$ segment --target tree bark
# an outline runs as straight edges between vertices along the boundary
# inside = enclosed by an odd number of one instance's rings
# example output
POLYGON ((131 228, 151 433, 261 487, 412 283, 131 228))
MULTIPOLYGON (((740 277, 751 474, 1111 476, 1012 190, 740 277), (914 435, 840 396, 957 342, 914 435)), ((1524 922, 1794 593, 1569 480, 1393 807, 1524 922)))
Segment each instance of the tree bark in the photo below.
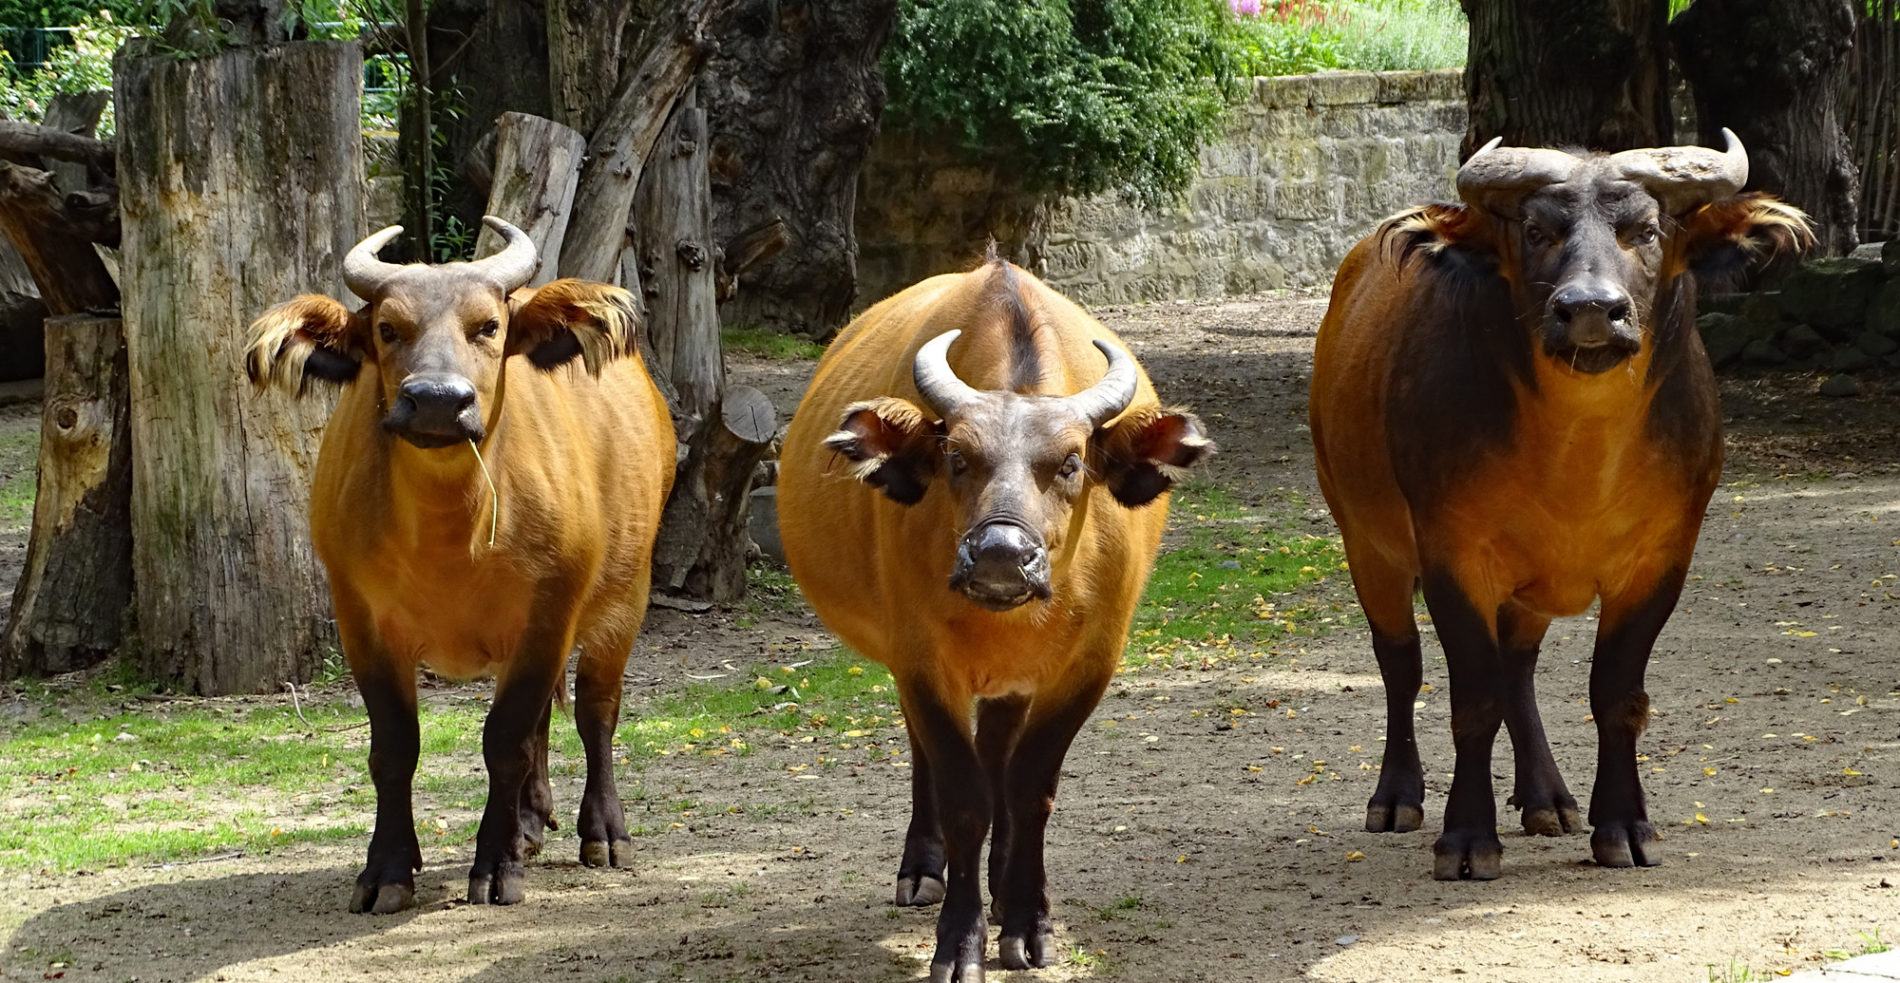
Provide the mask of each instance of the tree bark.
POLYGON ((45 370, 43 339, 46 308, 40 297, 38 287, 18 252, 6 238, 0 238, 0 381, 14 381, 41 377, 45 370))
POLYGON ((1609 151, 1671 144, 1672 132, 1666 85, 1667 0, 1460 0, 1470 22, 1469 51, 1465 79, 1470 119, 1461 154, 1465 157, 1496 135, 1512 146, 1567 146, 1609 151))
POLYGON ((298 400, 254 392, 241 380, 245 325, 264 309, 303 291, 336 289, 342 256, 364 235, 364 168, 359 120, 363 60, 355 43, 302 42, 186 60, 134 51, 121 52, 115 67, 124 227, 125 320, 135 447, 132 512, 139 645, 147 674, 198 693, 267 692, 308 677, 335 644, 326 586, 310 546, 306 508, 319 435, 332 404, 314 392, 298 400))
POLYGON ((702 75, 702 95, 712 134, 712 183, 715 237, 725 242, 774 219, 785 221, 790 236, 785 250, 734 283, 721 311, 726 320, 826 338, 848 319, 857 286, 854 216, 858 174, 876 134, 887 95, 878 62, 895 14, 896 0, 744 0, 702 75))
POLYGON ((623 247, 628 216, 641 179, 641 171, 677 99, 702 64, 712 31, 733 0, 682 0, 663 9, 631 47, 607 113, 589 138, 588 151, 558 266, 559 276, 611 281, 623 247))
POLYGON ((117 241, 119 232, 116 213, 107 221, 80 196, 63 196, 49 172, 23 165, 0 160, 0 225, 31 273, 47 310, 55 315, 117 309, 120 291, 92 244, 96 241, 117 241))
POLYGON ((695 88, 689 86, 676 104, 668 127, 648 159, 632 225, 638 236, 639 273, 647 308, 647 327, 657 361, 655 368, 668 378, 678 396, 682 443, 690 443, 693 429, 713 415, 724 381, 713 277, 713 256, 706 152, 706 114, 697 105, 695 88))
POLYGON ((0 676, 41 675, 84 669, 111 655, 120 645, 132 594, 132 546, 130 516, 131 455, 127 360, 119 318, 75 315, 47 320, 45 389, 34 518, 23 571, 16 585, 0 653, 0 676))
MULTIPOLYGON (((507 220, 529 235, 539 250, 542 264, 530 284, 537 286, 552 281, 564 237, 586 141, 572 129, 548 119, 517 113, 504 113, 497 122, 497 138, 492 187, 485 213, 507 220)), ((495 254, 502 246, 501 237, 484 226, 474 251, 477 258, 495 254)))
POLYGON ((1669 28, 1677 58, 1694 92, 1701 143, 1719 147, 1721 127, 1732 128, 1750 152, 1749 188, 1774 193, 1807 211, 1828 254, 1851 252, 1858 239, 1858 171, 1837 110, 1850 65, 1849 52, 1858 16, 1851 0, 1696 0, 1669 28))
POLYGON ((724 392, 717 417, 699 428, 680 467, 655 546, 653 570, 656 588, 722 604, 744 598, 747 586, 746 563, 752 545, 748 530, 750 491, 756 466, 769 449, 778 422, 770 399, 750 386, 734 386, 724 392))
MULTIPOLYGON (((110 91, 99 90, 82 93, 60 93, 53 96, 41 121, 41 126, 77 137, 92 138, 111 96, 110 91)), ((46 169, 53 175, 56 186, 68 194, 116 186, 111 177, 111 158, 110 154, 96 163, 53 159, 46 162, 46 169)), ((116 228, 116 195, 111 212, 116 228)))
POLYGON ((545 7, 551 118, 584 135, 593 133, 610 108, 615 88, 602 80, 613 75, 621 64, 621 49, 629 21, 633 13, 634 0, 547 0, 545 7))

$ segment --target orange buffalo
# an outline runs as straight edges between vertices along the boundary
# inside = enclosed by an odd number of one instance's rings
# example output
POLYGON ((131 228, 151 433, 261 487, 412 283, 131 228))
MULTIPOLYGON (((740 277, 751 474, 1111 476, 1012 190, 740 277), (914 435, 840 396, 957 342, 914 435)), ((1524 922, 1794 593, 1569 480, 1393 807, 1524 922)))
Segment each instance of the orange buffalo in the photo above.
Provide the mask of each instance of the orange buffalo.
POLYGON ((987 936, 977 871, 985 833, 994 830, 988 870, 1003 964, 1013 969, 1047 964, 1051 933, 1043 860, 1044 833, 1066 749, 1112 677, 1166 520, 1166 493, 1175 475, 1211 449, 1196 416, 1160 406, 1145 375, 1114 335, 1063 297, 993 255, 979 270, 926 280, 871 308, 844 330, 823 358, 786 437, 779 489, 782 538, 792 571, 821 619, 851 647, 892 669, 913 749, 913 812, 897 879, 897 904, 943 903, 931 979, 981 981, 987 936))
POLYGON ((1340 529, 1387 693, 1388 739, 1378 786, 1366 810, 1369 831, 1409 831, 1422 825, 1423 779, 1411 715, 1422 672, 1412 593, 1421 589, 1448 663, 1456 766, 1433 870, 1438 879, 1498 877, 1502 860, 1491 781, 1491 751, 1500 722, 1509 729, 1516 758, 1515 804, 1527 834, 1557 835, 1581 829, 1580 813, 1553 760, 1536 707, 1531 676, 1550 619, 1580 614, 1602 599, 1589 693, 1599 737, 1599 763, 1590 806, 1593 857, 1604 866, 1654 865, 1660 858, 1636 768, 1635 743, 1650 713, 1642 681, 1652 647, 1676 603, 1722 459, 1720 412, 1713 374, 1694 326, 1697 288, 1738 275, 1752 257, 1806 246, 1812 238, 1802 214, 1761 194, 1737 194, 1747 177, 1747 155, 1730 133, 1726 153, 1688 146, 1579 157, 1553 150, 1485 147, 1458 171, 1461 205, 1431 205, 1398 215, 1353 249, 1340 268, 1316 347, 1310 413, 1320 485, 1340 529))
POLYGON ((410 789, 419 751, 416 674, 421 663, 452 677, 494 673, 498 688, 482 734, 490 786, 467 891, 470 903, 514 904, 523 898, 524 864, 556 825, 546 763, 551 702, 564 691, 567 655, 580 645, 574 708, 589 771, 578 816, 583 863, 626 866, 633 852, 612 770, 612 744, 621 698, 622 672, 647 606, 651 549, 673 472, 674 436, 667 408, 636 353, 634 300, 619 287, 568 279, 525 290, 539 262, 530 239, 492 216, 485 221, 508 242, 502 253, 475 263, 397 266, 375 258, 400 227, 387 228, 359 244, 343 261, 346 283, 367 305, 354 313, 329 297, 306 294, 271 309, 254 323, 246 364, 253 382, 301 393, 315 380, 344 387, 322 441, 309 516, 315 549, 328 571, 343 647, 371 721, 370 771, 377 791, 376 827, 349 908, 385 914, 411 905, 421 856, 414 830, 410 789))

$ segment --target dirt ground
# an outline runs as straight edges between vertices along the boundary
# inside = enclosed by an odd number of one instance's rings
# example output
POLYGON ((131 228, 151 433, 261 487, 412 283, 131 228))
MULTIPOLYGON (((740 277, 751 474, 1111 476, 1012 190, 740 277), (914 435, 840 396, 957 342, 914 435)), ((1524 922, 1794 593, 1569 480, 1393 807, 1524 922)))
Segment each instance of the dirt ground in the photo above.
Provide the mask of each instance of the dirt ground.
MULTIPOLYGON (((1070 754, 1049 838, 1050 887, 1063 963, 1035 973, 1003 973, 990 949, 992 979, 1645 981, 1735 979, 1813 964, 1828 949, 1859 950, 1858 932, 1900 936, 1900 389, 1878 378, 1855 400, 1813 396, 1818 378, 1784 375, 1724 380, 1730 463, 1703 532, 1688 592, 1660 642, 1647 681, 1656 715, 1641 743, 1651 816, 1664 831, 1665 864, 1646 870, 1605 870, 1590 864, 1588 838, 1526 839, 1503 806, 1505 877, 1490 883, 1432 881, 1429 868, 1452 763, 1443 661, 1429 648, 1419 727, 1428 780, 1426 829, 1405 835, 1360 831, 1384 736, 1382 688, 1362 629, 1307 640, 1299 657, 1122 675, 1070 754)), ((303 847, 165 868, 122 868, 71 876, 11 875, 0 903, 0 977, 120 980, 911 980, 925 974, 937 910, 889 907, 910 777, 902 759, 842 752, 847 768, 793 770, 811 750, 786 741, 741 757, 664 757, 645 767, 643 786, 701 802, 775 805, 697 814, 640 841, 635 871, 582 869, 567 838, 532 866, 527 902, 505 909, 460 904, 472 846, 429 849, 416 910, 385 918, 344 913, 364 843, 303 847)), ((1108 309, 1101 316, 1133 344, 1165 397, 1195 404, 1223 447, 1209 475, 1229 487, 1303 492, 1311 530, 1331 532, 1313 480, 1304 406, 1312 339, 1325 300, 1297 296, 1108 309)), ((704 673, 824 636, 809 616, 655 613, 629 676, 635 704, 704 673)), ((1595 739, 1585 700, 1593 622, 1587 616, 1554 625, 1536 678, 1547 729, 1571 789, 1584 799, 1594 777, 1595 739)), ((733 372, 791 408, 809 365, 747 362, 733 372)), ((1510 786, 1510 755, 1499 748, 1499 801, 1510 786)), ((579 787, 556 790, 568 817, 579 787)))

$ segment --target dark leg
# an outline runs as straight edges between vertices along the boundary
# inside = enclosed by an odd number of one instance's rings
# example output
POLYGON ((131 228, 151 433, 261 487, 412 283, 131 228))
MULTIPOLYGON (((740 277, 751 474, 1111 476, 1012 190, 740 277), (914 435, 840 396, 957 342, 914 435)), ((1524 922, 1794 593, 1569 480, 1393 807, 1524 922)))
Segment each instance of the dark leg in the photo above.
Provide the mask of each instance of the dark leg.
POLYGON ((350 912, 385 914, 408 908, 414 900, 413 872, 422 869, 422 859, 415 832, 411 793, 419 752, 415 674, 408 666, 394 667, 378 653, 364 659, 351 658, 352 671, 364 700, 371 727, 370 773, 377 793, 377 815, 366 864, 356 881, 349 907, 350 912))
POLYGON ((584 644, 577 668, 575 691, 575 715, 586 758, 587 778, 579 813, 580 859, 585 866, 630 867, 633 862, 633 844, 625 826, 624 805, 617 790, 612 747, 622 700, 624 667, 632 645, 631 638, 584 644))
POLYGON ((545 830, 560 828, 554 816, 553 798, 548 770, 548 734, 551 710, 551 700, 549 706, 543 708, 538 726, 532 735, 533 747, 530 757, 530 771, 522 787, 519 806, 521 826, 525 840, 523 858, 531 858, 539 854, 545 842, 545 830))
POLYGON ((489 794, 478 833, 476 855, 469 876, 468 903, 516 904, 523 899, 525 876, 524 862, 526 839, 522 831, 520 802, 534 756, 535 742, 559 676, 564 671, 571 635, 530 626, 514 655, 510 667, 498 683, 495 699, 484 725, 483 753, 490 780, 489 794))
POLYGON ((1410 832, 1422 827, 1424 783, 1414 724, 1414 706, 1422 681, 1422 654, 1417 632, 1401 638, 1385 638, 1375 629, 1373 645, 1386 694, 1387 710, 1387 739, 1378 783, 1367 807, 1365 828, 1371 832, 1410 832))
POLYGON ((1500 876, 1502 847, 1496 832, 1496 809, 1491 776, 1491 758, 1496 735, 1502 720, 1505 691, 1500 655, 1491 625, 1449 577, 1427 575, 1424 581, 1425 597, 1447 657, 1456 762, 1441 836, 1434 845, 1434 877, 1441 880, 1469 879, 1490 880, 1500 876))
POLYGON ((978 874, 984 839, 992 818, 989 787, 971 736, 967 706, 947 707, 939 694, 912 680, 899 679, 899 691, 906 718, 920 746, 927 749, 937 816, 947 856, 948 881, 937 927, 937 944, 930 969, 930 983, 983 983, 987 933, 978 874))
POLYGON ((938 819, 929 753, 914 723, 906 714, 907 738, 912 752, 912 812, 896 882, 894 903, 898 906, 925 906, 942 902, 946 893, 944 843, 938 819))
POLYGON ((1635 760, 1635 740, 1647 726, 1649 701, 1643 685, 1646 667, 1654 643, 1676 604, 1687 571, 1669 571, 1644 597, 1605 599, 1590 681, 1591 706, 1599 734, 1599 763, 1590 806, 1593 856, 1605 867, 1653 866, 1660 863, 1659 837, 1647 818, 1645 799, 1635 760))
POLYGON ((1543 636, 1550 620, 1534 614, 1509 601, 1498 611, 1498 631, 1505 675, 1504 718, 1514 750, 1515 786, 1508 803, 1522 811, 1521 824, 1528 835, 1557 836, 1582 830, 1582 818, 1574 797, 1569 793, 1551 753, 1536 702, 1533 676, 1543 636))
POLYGON ((1033 714, 1009 759, 1006 782, 996 783, 1010 800, 1008 810, 1011 826, 1002 927, 998 945, 1003 966, 1011 970, 1047 966, 1053 932, 1044 861, 1045 835, 1059 781, 1061 765, 1074 738, 1106 688, 1111 674, 1105 674, 1085 681, 1072 693, 1038 695, 1033 714))
POLYGON ((1010 843, 1009 799, 1005 780, 1010 752, 1015 745, 1030 704, 1029 697, 1013 694, 1004 697, 978 700, 976 741, 979 758, 990 783, 993 807, 988 872, 991 897, 990 919, 1001 923, 1010 843))

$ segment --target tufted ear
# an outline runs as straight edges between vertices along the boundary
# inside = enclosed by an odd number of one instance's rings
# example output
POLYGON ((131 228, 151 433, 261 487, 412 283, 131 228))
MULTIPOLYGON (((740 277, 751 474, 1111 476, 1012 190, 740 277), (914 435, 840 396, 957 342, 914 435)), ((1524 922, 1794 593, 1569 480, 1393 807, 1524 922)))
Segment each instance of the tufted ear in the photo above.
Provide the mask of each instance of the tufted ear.
POLYGON ((853 462, 852 475, 867 484, 881 489, 888 498, 907 506, 920 501, 938 467, 941 432, 916 405, 899 398, 881 397, 847 406, 838 430, 823 440, 824 446, 853 462))
POLYGON ((342 385, 354 380, 370 350, 365 341, 365 319, 334 299, 323 295, 302 295, 269 309, 252 323, 245 358, 247 375, 260 390, 274 384, 299 396, 306 392, 312 380, 342 385))
POLYGON ((639 318, 636 302, 627 290, 597 282, 568 278, 553 281, 537 289, 517 290, 510 298, 511 317, 507 335, 506 355, 524 354, 538 369, 552 369, 580 357, 588 373, 597 376, 605 363, 633 351, 639 318))
POLYGON ((1792 258, 1813 247, 1816 240, 1806 215, 1801 210, 1765 194, 1747 193, 1712 202, 1684 218, 1676 238, 1681 244, 1686 265, 1695 276, 1701 292, 1710 292, 1740 289, 1781 256, 1792 258))
POLYGON ((1197 416, 1182 409, 1155 409, 1136 417, 1122 419, 1110 427, 1097 431, 1090 445, 1098 464, 1092 469, 1122 505, 1133 507, 1145 505, 1168 490, 1184 470, 1215 450, 1197 416))

